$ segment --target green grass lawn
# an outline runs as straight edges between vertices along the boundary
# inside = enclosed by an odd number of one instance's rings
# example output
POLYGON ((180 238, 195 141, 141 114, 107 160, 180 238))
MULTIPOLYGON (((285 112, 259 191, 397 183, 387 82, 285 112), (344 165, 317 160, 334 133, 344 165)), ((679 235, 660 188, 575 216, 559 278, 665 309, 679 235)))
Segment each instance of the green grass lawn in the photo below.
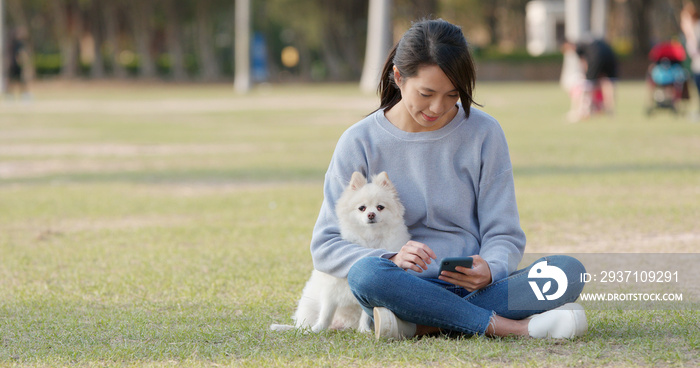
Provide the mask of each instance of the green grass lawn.
MULTIPOLYGON (((260 87, 251 96, 236 96, 229 85, 64 84, 55 82, 35 85, 33 103, 0 103, 0 366, 254 366, 516 366, 660 366, 700 366, 700 314, 697 309, 676 311, 588 310, 589 334, 573 341, 441 336, 398 342, 375 341, 372 336, 345 331, 308 335, 268 331, 269 323, 288 323, 312 266, 308 246, 322 197, 323 177, 337 138, 347 127, 374 109, 376 98, 359 94, 353 85, 260 87)), ((635 252, 696 253, 700 247, 700 123, 662 111, 649 118, 644 115, 647 93, 642 81, 619 84, 617 113, 574 124, 566 124, 567 97, 555 83, 480 83, 475 99, 500 121, 510 144, 522 225, 528 237, 528 253, 635 252)))

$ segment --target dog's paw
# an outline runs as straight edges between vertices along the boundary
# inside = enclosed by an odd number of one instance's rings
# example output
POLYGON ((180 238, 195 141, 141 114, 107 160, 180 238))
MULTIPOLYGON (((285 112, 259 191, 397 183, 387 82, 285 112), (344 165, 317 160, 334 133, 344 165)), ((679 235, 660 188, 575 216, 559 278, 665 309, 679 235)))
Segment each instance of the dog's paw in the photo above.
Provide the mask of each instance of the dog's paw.
POLYGON ((373 324, 368 314, 364 313, 360 314, 360 319, 357 327, 357 331, 361 333, 375 332, 373 330, 373 324))
POLYGON ((361 333, 366 333, 375 332, 369 327, 371 326, 363 325, 358 326, 358 327, 357 331, 361 333))

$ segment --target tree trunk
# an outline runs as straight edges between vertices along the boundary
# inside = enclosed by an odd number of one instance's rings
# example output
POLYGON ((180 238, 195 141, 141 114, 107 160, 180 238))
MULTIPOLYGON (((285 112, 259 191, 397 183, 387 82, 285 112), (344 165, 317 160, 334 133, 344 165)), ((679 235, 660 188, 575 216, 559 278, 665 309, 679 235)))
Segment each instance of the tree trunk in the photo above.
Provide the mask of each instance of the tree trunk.
POLYGON ((328 72, 328 78, 333 81, 341 80, 342 75, 342 68, 340 59, 333 50, 332 43, 330 39, 326 36, 321 36, 321 42, 322 46, 321 49, 324 62, 328 72))
POLYGON ((101 11, 102 3, 106 0, 92 0, 90 11, 90 27, 93 38, 94 58, 91 65, 90 74, 92 78, 99 79, 104 78, 105 74, 104 61, 102 50, 103 38, 103 33, 101 25, 102 24, 101 19, 102 12, 101 11))
POLYGON ((497 11, 496 10, 498 6, 499 0, 483 0, 485 4, 483 5, 485 22, 487 27, 491 46, 499 44, 501 39, 498 30, 498 20, 496 15, 497 11))
POLYGON ((510 0, 507 2, 508 12, 508 26, 507 28, 510 40, 515 48, 524 48, 526 44, 526 40, 525 36, 526 32, 525 21, 525 7, 528 0, 510 0))
POLYGON ((78 36, 81 28, 81 19, 78 13, 77 5, 69 0, 51 0, 54 17, 54 24, 62 59, 61 76, 68 79, 72 79, 78 76, 78 36))
POLYGON ((634 35, 633 48, 633 53, 638 56, 645 57, 650 50, 650 17, 649 8, 651 10, 652 0, 628 0, 628 5, 630 10, 632 34, 634 35))
POLYGON ((337 42, 335 43, 340 49, 340 54, 346 63, 349 73, 348 77, 355 79, 361 76, 363 60, 361 49, 363 51, 365 45, 357 41, 363 38, 359 36, 367 29, 368 10, 369 2, 354 1, 356 2, 339 2, 344 5, 338 9, 338 14, 346 14, 348 18, 346 22, 345 29, 335 33, 337 42), (361 29, 357 28, 359 24, 363 25, 361 29))
POLYGON ((364 34, 366 27, 368 3, 359 1, 349 2, 339 2, 321 1, 319 5, 323 13, 321 39, 323 55, 331 80, 346 80, 360 76, 362 69, 362 56, 359 50, 363 48, 362 44, 357 42, 358 36, 364 34), (363 25, 362 29, 358 29, 358 25, 363 25))
POLYGON ((120 60, 120 56, 123 50, 120 40, 120 26, 119 22, 120 10, 118 1, 110 0, 103 3, 102 12, 102 19, 104 20, 105 34, 105 44, 109 46, 108 51, 111 61, 113 75, 119 79, 123 79, 127 77, 127 72, 120 60))
POLYGON ((151 48, 153 36, 151 22, 153 18, 153 5, 151 0, 135 0, 131 8, 131 15, 133 22, 133 33, 137 52, 139 56, 139 73, 141 77, 148 78, 152 78, 156 76, 156 70, 151 48))
POLYGON ((216 80, 220 76, 221 72, 217 60, 213 42, 214 38, 214 30, 212 26, 212 19, 210 10, 211 4, 210 0, 200 0, 196 2, 197 42, 199 47, 198 54, 200 67, 200 71, 202 79, 208 81, 216 80))
POLYGON ((301 80, 308 81, 314 80, 315 76, 312 72, 312 57, 310 48, 309 48, 307 39, 305 34, 302 34, 297 37, 297 46, 299 50, 300 55, 300 59, 299 63, 301 75, 300 73, 301 80))
POLYGON ((168 49, 170 60, 170 65, 172 76, 175 81, 182 81, 187 79, 187 74, 185 69, 183 44, 184 44, 183 36, 181 30, 181 18, 174 0, 165 0, 165 9, 167 21, 165 30, 168 49))

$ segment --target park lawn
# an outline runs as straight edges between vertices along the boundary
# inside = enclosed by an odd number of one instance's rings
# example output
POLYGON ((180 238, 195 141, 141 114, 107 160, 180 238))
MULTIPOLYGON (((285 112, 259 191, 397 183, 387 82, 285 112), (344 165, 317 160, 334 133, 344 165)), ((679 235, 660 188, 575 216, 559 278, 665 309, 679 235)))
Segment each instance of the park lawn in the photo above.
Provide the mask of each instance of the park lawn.
MULTIPOLYGON (((696 366, 700 364, 700 314, 697 309, 676 311, 588 310, 589 334, 573 341, 542 341, 533 339, 438 336, 399 342, 375 341, 372 336, 345 331, 311 335, 271 332, 270 323, 287 323, 312 267, 308 246, 322 197, 322 179, 337 139, 348 126, 375 109, 376 97, 359 95, 354 85, 327 85, 259 87, 249 96, 235 96, 230 85, 181 85, 44 82, 34 87, 35 102, 28 104, 5 102, 0 108, 0 366, 374 366, 530 366, 696 366)), ((528 237, 528 253, 641 252, 696 253, 700 242, 700 124, 662 111, 649 118, 644 115, 647 92, 642 82, 622 82, 618 90, 619 105, 616 114, 574 124, 566 124, 567 97, 555 83, 482 83, 476 90, 476 101, 501 122, 510 146, 522 225, 528 237)))

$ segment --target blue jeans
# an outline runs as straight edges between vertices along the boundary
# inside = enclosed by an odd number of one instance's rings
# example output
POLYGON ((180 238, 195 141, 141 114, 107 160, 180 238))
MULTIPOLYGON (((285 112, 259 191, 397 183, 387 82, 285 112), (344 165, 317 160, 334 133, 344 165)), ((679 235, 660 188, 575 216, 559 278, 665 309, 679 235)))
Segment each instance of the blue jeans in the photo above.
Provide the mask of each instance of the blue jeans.
POLYGON ((498 281, 482 289, 470 292, 463 288, 437 279, 424 279, 406 272, 387 259, 376 257, 363 258, 355 263, 349 271, 348 280, 351 290, 365 311, 372 317, 374 307, 384 307, 390 310, 400 319, 420 325, 436 327, 445 330, 471 334, 484 334, 491 320, 494 315, 517 320, 561 306, 574 301, 579 297, 584 285, 580 280, 580 274, 586 271, 584 267, 577 259, 567 256, 548 256, 540 259, 524 269, 516 271, 508 277, 498 281), (564 271, 568 280, 567 288, 564 294, 555 300, 538 301, 529 283, 528 274, 531 267, 542 260, 547 260, 548 265, 557 267, 564 271))

